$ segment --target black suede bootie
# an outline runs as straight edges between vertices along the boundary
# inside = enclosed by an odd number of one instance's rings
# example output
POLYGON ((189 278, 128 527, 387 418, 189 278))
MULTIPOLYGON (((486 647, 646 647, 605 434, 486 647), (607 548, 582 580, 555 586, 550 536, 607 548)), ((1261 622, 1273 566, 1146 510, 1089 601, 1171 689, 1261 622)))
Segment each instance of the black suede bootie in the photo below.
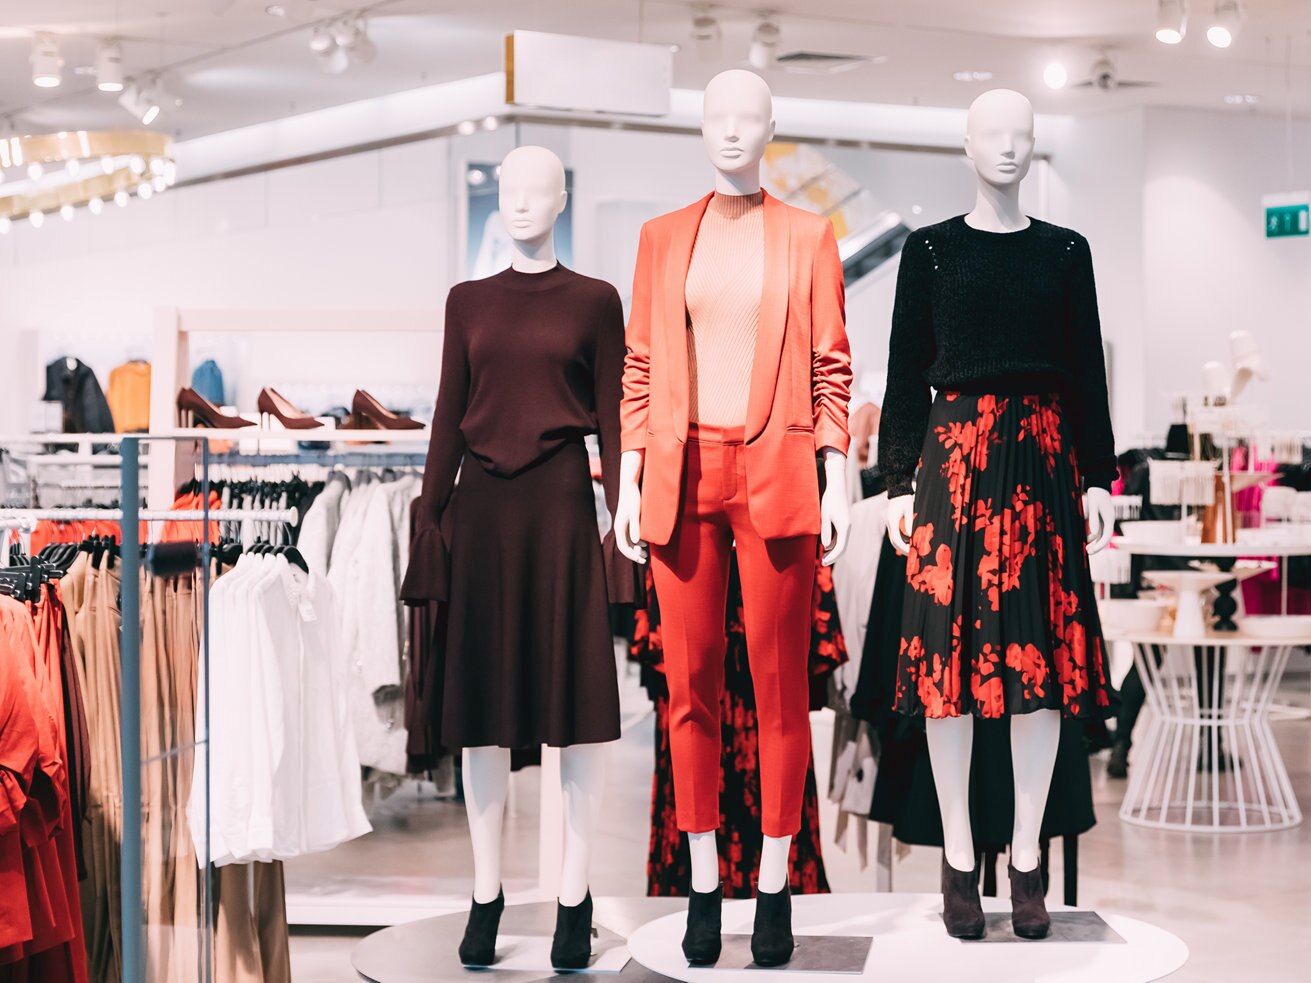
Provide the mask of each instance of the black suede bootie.
POLYGON ((567 969, 584 969, 591 959, 591 947, 593 902, 589 891, 581 904, 570 907, 557 903, 557 919, 551 952, 552 967, 567 969))
POLYGON ((465 966, 484 967, 492 965, 495 961, 495 948, 499 921, 505 905, 503 890, 493 902, 483 903, 473 901, 463 939, 458 950, 461 963, 465 966))
POLYGON ((757 891, 757 901, 751 947, 753 958, 757 966, 768 967, 782 965, 790 960, 795 946, 791 920, 791 898, 790 887, 785 886, 780 892, 773 894, 757 891))
POLYGON ((959 871, 950 864, 944 854, 941 877, 944 910, 943 918, 948 934, 954 938, 967 939, 978 939, 984 936, 986 923, 980 900, 978 865, 969 871, 959 871))
POLYGON ((713 965, 719 958, 721 951, 721 923, 723 888, 722 882, 713 892, 699 892, 691 890, 688 911, 687 925, 682 944, 684 954, 690 965, 713 965))
POLYGON ((1011 889, 1012 917, 1013 928, 1017 936, 1027 939, 1043 939, 1050 933, 1051 919, 1045 905, 1045 895, 1040 867, 1036 866, 1032 871, 1020 872, 1008 864, 1011 889))

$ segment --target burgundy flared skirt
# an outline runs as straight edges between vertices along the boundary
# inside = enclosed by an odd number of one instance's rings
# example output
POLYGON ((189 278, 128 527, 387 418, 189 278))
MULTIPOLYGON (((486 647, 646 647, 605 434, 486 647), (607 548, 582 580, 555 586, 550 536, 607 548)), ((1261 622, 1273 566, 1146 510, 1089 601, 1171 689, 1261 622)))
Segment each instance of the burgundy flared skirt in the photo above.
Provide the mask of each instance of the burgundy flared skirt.
POLYGON ((611 632, 605 571, 586 447, 578 439, 525 470, 508 478, 490 473, 468 454, 452 502, 451 567, 441 728, 442 743, 449 748, 496 746, 514 749, 610 742, 621 736, 615 648, 611 632))
POLYGON ((1106 716, 1109 705, 1105 650, 1086 550, 1086 526, 1071 429, 1057 395, 988 395, 940 392, 932 407, 915 496, 915 519, 908 562, 897 678, 896 709, 903 714, 939 718, 968 714, 991 719, 1051 708, 1075 718, 1106 716))

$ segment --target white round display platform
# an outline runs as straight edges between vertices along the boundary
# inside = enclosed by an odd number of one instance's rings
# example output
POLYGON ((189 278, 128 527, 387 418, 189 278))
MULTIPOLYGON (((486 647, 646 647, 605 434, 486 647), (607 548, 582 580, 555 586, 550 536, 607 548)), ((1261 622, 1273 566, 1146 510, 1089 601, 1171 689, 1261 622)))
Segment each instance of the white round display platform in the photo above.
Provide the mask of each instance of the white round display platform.
MULTIPOLYGON (((964 942, 947 936, 941 918, 941 896, 936 894, 832 894, 793 897, 793 922, 799 953, 807 944, 805 936, 861 936, 872 939, 862 973, 823 972, 781 968, 777 970, 688 967, 680 949, 687 916, 681 912, 656 919, 637 929, 628 939, 630 955, 650 971, 691 983, 761 983, 762 973, 777 973, 781 983, 840 983, 844 980, 958 980, 970 983, 1013 983, 1018 980, 1041 980, 1065 983, 1145 983, 1163 978, 1183 966, 1189 953, 1185 944, 1175 935, 1133 918, 1102 914, 1100 921, 1090 913, 1052 907, 1055 925, 1053 936, 1041 941, 1016 940, 1009 936, 1009 905, 1006 899, 983 898, 985 912, 1006 914, 989 916, 989 941, 964 942)), ((754 917, 754 901, 726 902, 723 909, 723 935, 750 935, 754 917)))

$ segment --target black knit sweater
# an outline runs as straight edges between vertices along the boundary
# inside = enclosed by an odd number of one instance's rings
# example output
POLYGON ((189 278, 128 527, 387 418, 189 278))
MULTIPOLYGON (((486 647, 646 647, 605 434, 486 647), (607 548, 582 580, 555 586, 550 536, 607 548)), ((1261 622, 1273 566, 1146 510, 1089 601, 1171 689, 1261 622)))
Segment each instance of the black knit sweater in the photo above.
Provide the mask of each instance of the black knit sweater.
POLYGON ((1031 218, 1029 227, 1009 234, 974 230, 961 216, 916 231, 907 238, 902 252, 892 324, 886 396, 880 423, 879 467, 887 475, 890 496, 909 494, 927 428, 932 389, 1004 394, 1061 393, 1072 424, 1079 468, 1086 486, 1109 488, 1116 472, 1105 369, 1091 257, 1087 241, 1078 233, 1031 218))

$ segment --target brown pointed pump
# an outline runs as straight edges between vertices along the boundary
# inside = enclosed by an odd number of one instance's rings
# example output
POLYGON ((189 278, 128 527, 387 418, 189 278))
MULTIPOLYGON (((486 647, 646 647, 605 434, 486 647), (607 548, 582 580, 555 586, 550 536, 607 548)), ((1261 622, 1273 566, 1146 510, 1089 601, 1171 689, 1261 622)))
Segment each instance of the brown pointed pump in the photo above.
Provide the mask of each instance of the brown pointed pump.
POLYGON ((395 413, 388 409, 374 397, 362 390, 356 390, 352 403, 352 413, 354 426, 361 429, 408 430, 424 430, 424 424, 410 417, 395 413))
POLYGON ((226 413, 191 388, 184 388, 178 394, 177 403, 182 425, 187 428, 200 427, 215 429, 238 429, 256 426, 255 422, 240 416, 226 413))
POLYGON ((287 430, 306 430, 319 428, 324 425, 321 421, 301 410, 272 388, 263 388, 259 394, 256 406, 264 420, 271 418, 278 419, 287 430))

